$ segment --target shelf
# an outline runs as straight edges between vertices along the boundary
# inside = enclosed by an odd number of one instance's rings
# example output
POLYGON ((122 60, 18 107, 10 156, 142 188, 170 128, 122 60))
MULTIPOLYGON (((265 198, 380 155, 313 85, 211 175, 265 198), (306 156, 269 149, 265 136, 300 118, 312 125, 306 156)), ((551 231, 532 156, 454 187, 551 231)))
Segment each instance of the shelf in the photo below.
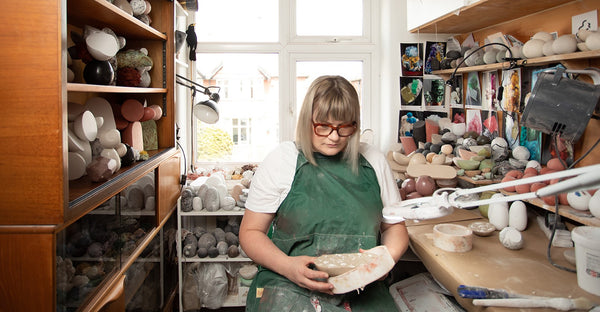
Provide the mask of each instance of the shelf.
POLYGON ((107 181, 103 183, 92 182, 87 175, 79 179, 75 180, 69 182, 69 212, 79 215, 84 210, 90 210, 102 204, 119 192, 136 179, 152 170, 165 160, 177 153, 176 148, 167 148, 148 152, 150 156, 148 160, 137 162, 132 166, 122 168, 117 172, 107 181))
MULTIPOLYGON (((588 211, 583 211, 574 209, 569 206, 563 205, 559 205, 558 211, 560 215, 569 219, 580 223, 585 225, 596 226, 600 226, 600 219, 596 218, 588 211)), ((550 205, 546 205, 542 200, 538 198, 533 199, 525 200, 524 201, 536 206, 542 208, 551 212, 555 212, 555 207, 550 205)), ((508 195, 513 195, 518 194, 501 190, 501 193, 508 195)))
POLYGON ((101 85, 97 85, 81 83, 67 83, 67 92, 87 92, 110 93, 167 93, 167 88, 152 88, 130 87, 117 86, 101 85))
POLYGON ((113 29, 117 35, 123 36, 129 39, 167 40, 166 34, 162 33, 125 12, 106 0, 69 0, 67 3, 67 12, 69 24, 82 28, 86 25, 88 25, 101 29, 109 25, 119 25, 118 29, 113 29))
POLYGON ((243 216, 244 214, 245 209, 237 207, 236 208, 242 209, 240 210, 234 210, 228 211, 220 209, 216 211, 212 212, 211 212, 204 210, 199 211, 181 212, 181 216, 183 217, 192 216, 243 216))
MULTIPOLYGON (((517 66, 540 66, 555 63, 573 61, 571 62, 579 61, 588 62, 590 58, 600 58, 600 50, 593 50, 595 51, 576 52, 567 54, 557 55, 521 60, 517 62, 517 66)), ((502 62, 504 63, 498 63, 458 68, 455 73, 459 74, 462 73, 497 70, 509 69, 509 62, 502 62)), ((449 76, 456 70, 454 69, 447 69, 432 72, 437 75, 442 75, 449 76)))
POLYGON ((239 256, 239 257, 232 258, 228 256, 224 255, 218 255, 217 257, 213 258, 208 257, 202 258, 197 257, 199 256, 189 257, 182 256, 182 262, 186 263, 199 262, 252 262, 251 258, 243 257, 239 256))
POLYGON ((572 0, 554 0, 532 1, 494 0, 482 0, 459 9, 408 31, 412 33, 438 33, 461 34, 485 28, 516 19, 553 7, 562 5, 574 1, 572 0))

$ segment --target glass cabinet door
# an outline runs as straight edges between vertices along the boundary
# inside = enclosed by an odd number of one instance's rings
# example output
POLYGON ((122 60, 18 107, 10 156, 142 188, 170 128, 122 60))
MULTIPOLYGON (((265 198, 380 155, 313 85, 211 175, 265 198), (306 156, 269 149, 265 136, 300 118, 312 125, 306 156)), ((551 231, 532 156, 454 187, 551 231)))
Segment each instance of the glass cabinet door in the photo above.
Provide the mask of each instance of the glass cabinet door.
POLYGON ((122 230, 121 221, 116 212, 116 208, 120 203, 120 196, 116 196, 67 227, 56 235, 56 281, 57 311, 75 311, 96 288, 105 280, 120 271, 122 242, 121 238, 122 230))

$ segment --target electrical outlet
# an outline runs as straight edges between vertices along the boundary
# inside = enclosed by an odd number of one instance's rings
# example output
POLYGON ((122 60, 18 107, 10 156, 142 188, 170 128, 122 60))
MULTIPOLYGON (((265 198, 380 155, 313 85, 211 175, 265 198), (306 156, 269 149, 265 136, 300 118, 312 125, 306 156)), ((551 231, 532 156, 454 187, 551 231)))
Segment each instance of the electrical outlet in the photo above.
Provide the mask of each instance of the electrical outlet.
POLYGON ((572 34, 576 34, 578 30, 582 29, 593 30, 598 30, 598 25, 597 10, 593 10, 588 12, 573 16, 572 17, 572 34))

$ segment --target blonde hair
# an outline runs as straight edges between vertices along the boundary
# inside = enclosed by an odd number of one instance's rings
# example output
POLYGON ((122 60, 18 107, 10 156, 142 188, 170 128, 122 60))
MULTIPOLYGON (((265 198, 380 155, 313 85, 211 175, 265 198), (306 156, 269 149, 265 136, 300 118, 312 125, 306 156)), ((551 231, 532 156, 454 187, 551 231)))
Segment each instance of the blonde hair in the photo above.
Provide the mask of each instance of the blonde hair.
POLYGON ((347 80, 340 76, 321 76, 314 80, 308 89, 301 108, 296 129, 296 143, 308 161, 313 165, 317 166, 313 153, 315 151, 312 144, 313 126, 313 117, 315 122, 327 122, 328 119, 338 120, 347 123, 356 122, 357 131, 351 136, 348 139, 347 145, 343 152, 343 159, 351 166, 353 173, 358 173, 360 138, 360 107, 358 95, 354 86, 347 80))

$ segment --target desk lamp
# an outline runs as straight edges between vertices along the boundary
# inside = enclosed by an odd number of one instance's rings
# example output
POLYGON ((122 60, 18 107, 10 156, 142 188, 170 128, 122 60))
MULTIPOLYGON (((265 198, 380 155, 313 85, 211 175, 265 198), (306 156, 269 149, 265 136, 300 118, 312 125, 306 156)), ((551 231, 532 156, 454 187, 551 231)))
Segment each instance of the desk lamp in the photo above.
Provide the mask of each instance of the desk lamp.
POLYGON ((179 79, 175 81, 179 84, 189 88, 192 90, 192 106, 193 115, 200 120, 207 123, 212 124, 216 123, 219 119, 219 114, 218 109, 216 105, 219 101, 220 97, 218 93, 221 88, 217 86, 213 86, 205 87, 199 84, 180 75, 176 75, 177 79, 179 79), (196 96, 197 87, 200 88, 201 93, 207 95, 210 99, 203 101, 194 104, 195 94, 196 96), (212 92, 210 88, 215 88, 218 90, 216 92, 212 92), (185 80, 188 84, 184 83, 185 80))

